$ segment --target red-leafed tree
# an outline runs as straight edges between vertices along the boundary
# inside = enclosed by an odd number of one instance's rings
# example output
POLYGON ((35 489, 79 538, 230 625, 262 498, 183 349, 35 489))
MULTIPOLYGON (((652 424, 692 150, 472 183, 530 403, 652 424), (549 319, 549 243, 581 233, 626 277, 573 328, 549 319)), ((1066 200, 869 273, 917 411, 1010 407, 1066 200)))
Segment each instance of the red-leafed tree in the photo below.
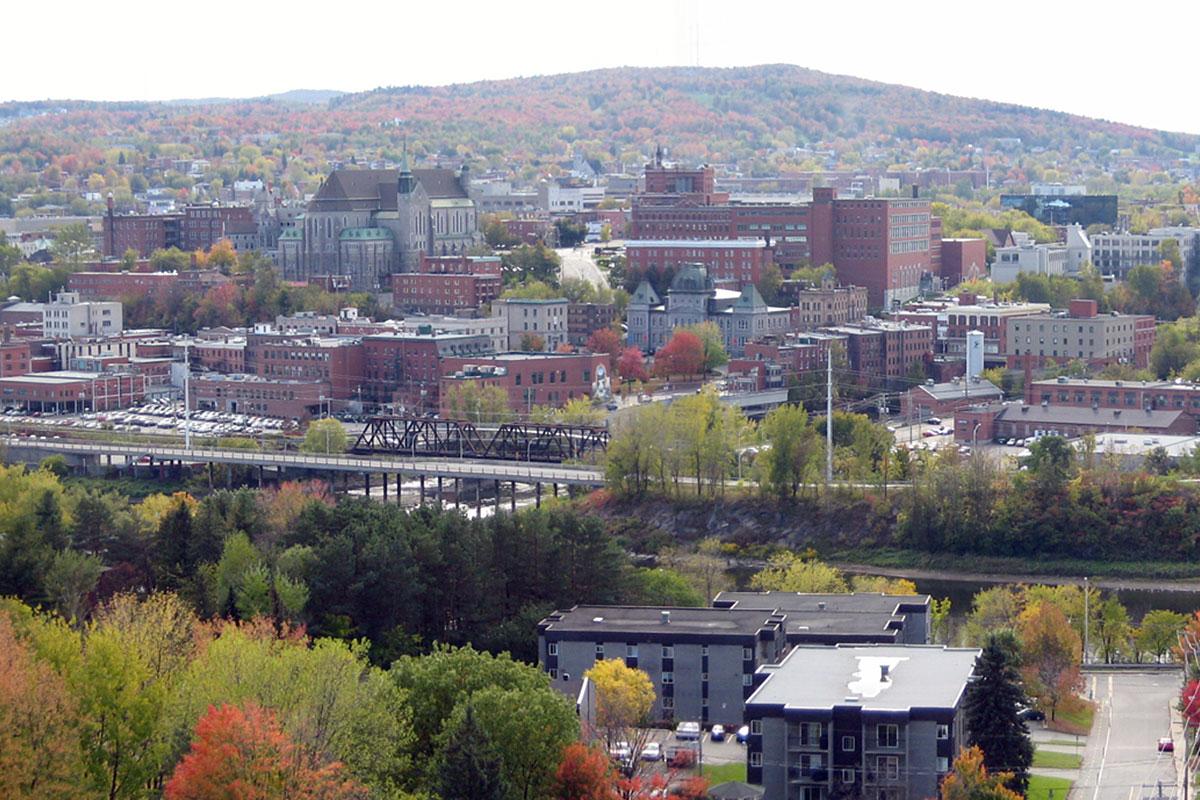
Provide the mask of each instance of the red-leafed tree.
POLYGON ((610 370, 614 368, 618 359, 622 354, 623 346, 620 334, 612 328, 603 328, 592 332, 587 342, 587 348, 594 353, 604 353, 609 355, 610 359, 609 364, 610 370))
POLYGON ((645 381, 649 379, 649 374, 646 368, 645 359, 640 349, 636 347, 628 347, 621 354, 617 362, 616 371, 623 381, 629 382, 638 381, 645 381))
POLYGON ((616 778, 610 758, 602 751, 579 742, 575 742, 565 747, 555 778, 554 799, 559 800, 617 800, 614 785, 616 778))
POLYGON ((1181 693, 1181 711, 1187 725, 1194 728, 1200 727, 1200 680, 1193 679, 1188 681, 1181 693))
POLYGON ((345 776, 339 762, 313 767, 315 760, 284 733, 270 711, 249 704, 244 710, 238 706, 224 705, 219 708, 211 707, 197 723, 196 736, 189 751, 176 767, 165 788, 166 800, 223 800, 236 797, 241 800, 361 800, 367 796, 365 788, 345 776))
POLYGON ((674 375, 698 375, 703 371, 705 360, 704 343, 696 334, 686 330, 677 330, 665 346, 659 350, 655 356, 654 369, 656 375, 663 377, 674 375))

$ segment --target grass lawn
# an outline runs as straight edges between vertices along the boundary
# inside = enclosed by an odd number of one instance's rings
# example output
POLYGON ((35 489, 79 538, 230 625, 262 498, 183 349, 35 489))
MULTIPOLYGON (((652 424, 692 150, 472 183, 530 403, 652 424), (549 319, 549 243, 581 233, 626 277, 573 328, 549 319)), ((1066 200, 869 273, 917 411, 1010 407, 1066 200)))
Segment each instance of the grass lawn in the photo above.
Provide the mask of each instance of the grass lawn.
POLYGON ((1082 755, 1037 749, 1034 754, 1032 768, 1071 769, 1077 769, 1081 767, 1082 755))
POLYGON ((747 766, 745 762, 735 762, 723 764, 703 764, 702 775, 709 780, 711 786, 730 781, 738 781, 745 782, 747 778, 747 766))
POLYGON ((1065 747, 1070 747, 1081 748, 1085 743, 1083 739, 1053 739, 1039 742, 1037 744, 1065 747))
POLYGON ((1072 785, 1072 781, 1060 778, 1042 776, 1034 774, 1030 776, 1028 788, 1026 795, 1026 800, 1065 800, 1072 785))
POLYGON ((1086 735, 1091 732, 1095 710, 1095 704, 1081 698, 1068 698, 1059 704, 1054 720, 1048 720, 1045 726, 1049 729, 1060 732, 1073 734, 1086 735))

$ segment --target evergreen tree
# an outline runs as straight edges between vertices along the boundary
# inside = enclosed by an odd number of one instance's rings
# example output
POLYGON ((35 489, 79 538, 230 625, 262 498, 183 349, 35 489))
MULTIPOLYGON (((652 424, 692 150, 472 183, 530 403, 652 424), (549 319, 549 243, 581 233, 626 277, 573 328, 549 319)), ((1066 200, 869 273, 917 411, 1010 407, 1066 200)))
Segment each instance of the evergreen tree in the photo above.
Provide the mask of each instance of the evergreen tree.
POLYGON ((441 764, 438 774, 440 784, 438 794, 442 800, 501 800, 506 796, 501 776, 501 763, 492 746, 490 739, 475 717, 472 707, 468 702, 462 722, 448 737, 442 753, 441 764))
POLYGON ((1019 707, 1024 696, 1016 669, 1000 642, 992 636, 976 662, 976 676, 965 702, 966 723, 968 730, 968 746, 977 746, 984 752, 984 765, 992 772, 1010 772, 1013 776, 1007 781, 1008 788, 1024 795, 1028 784, 1028 771, 1033 759, 1033 747, 1026 724, 1019 718, 1019 707))

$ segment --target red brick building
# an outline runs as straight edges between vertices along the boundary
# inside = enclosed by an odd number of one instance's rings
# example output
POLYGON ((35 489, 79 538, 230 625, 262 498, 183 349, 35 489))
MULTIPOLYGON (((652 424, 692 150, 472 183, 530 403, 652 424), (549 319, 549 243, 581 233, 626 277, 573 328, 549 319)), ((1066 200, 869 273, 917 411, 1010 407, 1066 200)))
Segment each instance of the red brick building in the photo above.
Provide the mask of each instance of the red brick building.
POLYGON ((332 391, 329 383, 324 381, 277 379, 270 379, 252 375, 222 375, 202 372, 191 377, 190 402, 192 410, 209 410, 233 413, 250 414, 302 421, 320 414, 332 391))
POLYGON ((1027 384, 1025 398, 1027 404, 1032 405, 1044 403, 1065 407, 1090 408, 1133 411, 1149 409, 1180 411, 1200 420, 1200 385, 1192 383, 1176 383, 1172 381, 1118 381, 1063 377, 1056 379, 1033 381, 1027 384))
POLYGON ((141 403, 145 396, 145 378, 130 372, 116 373, 103 372, 54 371, 0 378, 0 406, 21 408, 34 411, 75 412, 86 410, 106 410, 123 408, 141 403))
POLYGON ((1195 435, 1196 419, 1180 410, 1127 409, 1100 409, 1059 406, 1048 404, 994 404, 989 406, 976 406, 956 412, 954 435, 958 442, 986 441, 998 438, 1013 438, 1022 439, 1042 434, 1050 434, 1073 438, 1092 433, 1130 432, 1144 434, 1179 435, 1195 435))
POLYGON ((32 345, 28 340, 11 339, 6 338, 0 345, 0 377, 5 377, 22 375, 32 372, 32 345))
POLYGON ((395 273, 390 277, 395 308, 429 314, 451 314, 464 309, 475 309, 497 298, 502 290, 501 265, 498 257, 451 256, 433 257, 422 254, 417 271, 409 273, 395 273))
POLYGON ((103 218, 102 239, 102 255, 107 258, 121 258, 128 249, 134 249, 141 257, 148 257, 157 249, 178 248, 185 251, 206 250, 218 241, 229 237, 236 231, 241 231, 254 222, 253 209, 243 206, 222 206, 208 205, 186 206, 182 212, 163 214, 140 214, 116 215, 110 197, 107 212, 103 218))
POLYGON ((439 402, 442 417, 452 417, 454 412, 447 398, 454 386, 469 382, 485 386, 499 386, 508 392, 510 409, 519 414, 526 414, 536 405, 560 407, 573 398, 595 395, 602 383, 610 380, 607 370, 608 355, 603 354, 504 353, 477 357, 450 357, 442 359, 439 402))
POLYGON ((629 240, 731 240, 750 237, 771 239, 775 261, 787 266, 832 263, 841 282, 866 287, 872 308, 886 308, 917 295, 922 277, 941 267, 940 224, 933 219, 929 200, 918 198, 839 199, 834 188, 814 188, 812 203, 778 204, 699 203, 670 196, 638 196, 634 201, 629 240))
POLYGON ((743 238, 731 240, 631 240, 626 242, 627 271, 631 275, 642 277, 653 268, 661 271, 668 269, 678 270, 683 264, 701 264, 706 268, 710 277, 723 287, 740 291, 746 285, 758 283, 765 268, 773 262, 774 250, 764 239, 743 238))
POLYGON ((363 398, 371 402, 394 405, 408 413, 422 414, 437 411, 439 407, 439 385, 442 359, 448 357, 486 356, 491 354, 490 338, 482 335, 431 334, 394 334, 367 336, 363 339, 364 365, 363 398))
POLYGON ((585 346, 592 333, 598 330, 611 327, 617 318, 616 308, 614 304, 586 303, 570 303, 567 308, 568 343, 576 347, 585 346))
POLYGON ((189 358, 192 364, 201 369, 224 374, 240 374, 246 372, 246 342, 244 337, 239 336, 221 340, 197 340, 190 348, 189 358))
POLYGON ((157 297, 166 295, 178 282, 180 276, 174 272, 126 272, 89 271, 72 273, 68 278, 68 291, 77 292, 83 301, 103 300, 116 300, 152 295, 157 297))
POLYGON ((817 334, 794 336, 790 335, 781 339, 772 338, 746 343, 744 357, 731 359, 728 365, 728 374, 732 377, 740 376, 749 380, 750 387, 757 390, 787 387, 793 376, 816 373, 826 369, 830 343, 837 340, 844 347, 845 337, 817 334))
POLYGON ((864 384, 874 380, 906 378, 917 364, 923 369, 933 356, 934 333, 929 327, 902 322, 884 322, 871 325, 851 325, 826 328, 824 332, 845 336, 846 342, 846 356, 849 367, 864 384))
POLYGON ((986 251, 986 242, 982 239, 951 238, 953 239, 940 239, 940 274, 945 288, 951 288, 962 282, 985 278, 987 274, 986 251))
POLYGON ((252 334, 247 337, 245 360, 246 372, 272 380, 295 380, 328 383, 332 398, 346 400, 359 398, 364 390, 364 365, 362 340, 357 338, 317 337, 301 338, 276 336, 269 334, 252 334))

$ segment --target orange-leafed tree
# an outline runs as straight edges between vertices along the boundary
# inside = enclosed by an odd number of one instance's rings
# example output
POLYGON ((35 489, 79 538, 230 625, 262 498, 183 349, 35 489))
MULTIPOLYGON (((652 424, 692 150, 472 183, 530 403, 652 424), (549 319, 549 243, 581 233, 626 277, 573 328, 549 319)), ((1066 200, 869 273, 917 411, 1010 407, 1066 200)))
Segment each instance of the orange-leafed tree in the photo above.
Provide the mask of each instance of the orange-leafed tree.
POLYGON ((1037 602, 1027 607, 1018 619, 1018 632, 1023 658, 1022 674, 1029 688, 1053 720, 1060 702, 1082 688, 1080 665, 1082 647, 1080 638, 1057 605, 1047 602, 1037 602))
POLYGON ((628 347, 622 353, 617 361, 616 370, 623 381, 628 382, 639 381, 643 382, 649 380, 649 374, 646 369, 644 356, 638 347, 628 347))
POLYGON ((283 731, 270 711, 248 703, 245 709, 232 705, 210 707, 197 723, 195 739, 189 751, 176 767, 165 788, 164 796, 169 800, 224 800, 231 797, 240 800, 363 800, 368 796, 365 788, 346 776, 340 763, 315 765, 316 758, 292 741, 283 731))
POLYGON ((15 633, 10 618, 0 611, 0 797, 33 800, 68 797, 78 790, 83 780, 79 747, 77 709, 62 679, 46 664, 37 660, 15 633))
POLYGON ((1008 788, 1006 784, 1012 777, 1011 773, 1001 772, 989 773, 983 763, 984 757, 983 751, 976 746, 960 751, 954 762, 951 772, 943 779, 940 789, 940 800, 1022 800, 1022 795, 1008 788))
POLYGON ((703 371, 705 362, 705 353, 703 341, 695 333, 685 330, 677 330, 667 344, 656 353, 654 365, 655 374, 664 377, 672 375, 698 375, 703 371))
POLYGON ((614 787, 615 775, 611 759, 599 748, 589 747, 581 742, 575 742, 565 747, 556 773, 554 795, 555 800, 617 800, 614 787))

